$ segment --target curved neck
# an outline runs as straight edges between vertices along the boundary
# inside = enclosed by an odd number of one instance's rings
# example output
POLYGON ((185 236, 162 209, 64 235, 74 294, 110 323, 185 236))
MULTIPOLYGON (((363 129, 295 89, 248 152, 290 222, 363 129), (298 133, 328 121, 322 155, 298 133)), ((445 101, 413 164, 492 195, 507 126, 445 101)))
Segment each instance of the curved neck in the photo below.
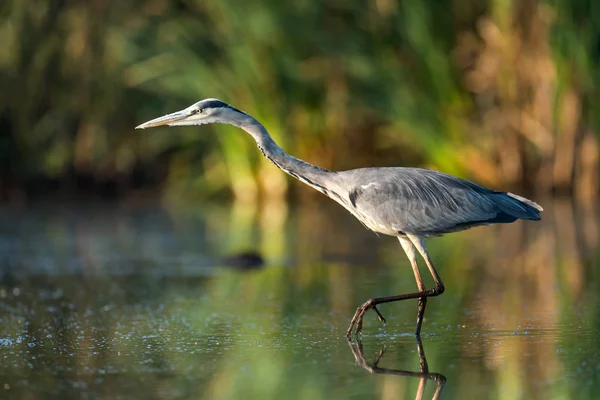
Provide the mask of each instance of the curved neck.
POLYGON ((323 193, 329 196, 328 183, 330 182, 332 171, 318 167, 288 154, 272 139, 266 128, 251 116, 245 114, 245 118, 241 121, 234 123, 235 126, 239 127, 247 132, 253 137, 264 156, 276 166, 285 172, 297 179, 323 193))

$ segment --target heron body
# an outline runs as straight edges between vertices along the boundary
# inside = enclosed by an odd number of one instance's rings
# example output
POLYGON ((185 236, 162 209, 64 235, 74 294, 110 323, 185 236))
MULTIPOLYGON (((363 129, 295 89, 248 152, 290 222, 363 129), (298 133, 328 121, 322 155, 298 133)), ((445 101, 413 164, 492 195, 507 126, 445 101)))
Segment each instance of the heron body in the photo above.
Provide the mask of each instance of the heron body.
POLYGON ((527 219, 540 219, 535 203, 511 193, 493 191, 465 180, 432 170, 413 168, 365 168, 336 173, 334 180, 338 187, 334 195, 328 195, 340 203, 368 228, 376 232, 393 236, 403 235, 408 233, 425 237, 434 236, 466 229, 479 225, 512 222, 520 218, 527 219))
POLYGON ((183 110, 154 119, 138 126, 142 129, 164 125, 176 126, 215 123, 227 123, 243 129, 253 137, 263 155, 280 169, 338 202, 370 230, 398 238, 411 263, 417 284, 418 292, 370 299, 358 308, 347 331, 349 336, 355 327, 360 334, 364 314, 372 308, 381 321, 386 321, 376 307, 380 304, 414 298, 419 300, 416 335, 420 333, 427 298, 443 293, 444 286, 426 250, 424 238, 495 223, 509 223, 520 219, 539 220, 542 208, 535 202, 514 194, 487 189, 474 183, 443 173, 427 169, 394 167, 382 168, 363 168, 344 171, 331 171, 313 165, 285 153, 273 140, 265 128, 253 117, 217 99, 205 99, 183 110), (434 289, 425 289, 418 265, 415 250, 422 256, 434 280, 434 289))

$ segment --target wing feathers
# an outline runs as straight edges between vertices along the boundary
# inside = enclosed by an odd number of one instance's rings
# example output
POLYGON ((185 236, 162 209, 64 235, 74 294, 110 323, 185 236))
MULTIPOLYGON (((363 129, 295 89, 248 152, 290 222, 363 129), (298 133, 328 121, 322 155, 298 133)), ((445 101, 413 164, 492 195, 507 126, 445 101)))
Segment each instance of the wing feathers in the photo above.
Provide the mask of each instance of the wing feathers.
POLYGON ((370 229, 387 234, 396 234, 400 232, 424 235, 437 235, 484 224, 510 222, 520 218, 536 220, 540 218, 541 207, 532 201, 511 193, 497 192, 453 176, 429 170, 409 168, 380 168, 346 171, 348 181, 352 181, 355 188, 349 191, 350 210, 370 229))

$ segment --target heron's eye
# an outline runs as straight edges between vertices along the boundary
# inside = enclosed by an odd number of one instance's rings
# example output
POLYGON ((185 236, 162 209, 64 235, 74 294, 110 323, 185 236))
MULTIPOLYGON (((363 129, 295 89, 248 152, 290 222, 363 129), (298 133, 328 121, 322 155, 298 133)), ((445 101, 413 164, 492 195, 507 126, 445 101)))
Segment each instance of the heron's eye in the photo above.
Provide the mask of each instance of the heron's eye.
POLYGON ((202 113, 203 110, 201 109, 195 109, 194 113, 197 114, 202 113))

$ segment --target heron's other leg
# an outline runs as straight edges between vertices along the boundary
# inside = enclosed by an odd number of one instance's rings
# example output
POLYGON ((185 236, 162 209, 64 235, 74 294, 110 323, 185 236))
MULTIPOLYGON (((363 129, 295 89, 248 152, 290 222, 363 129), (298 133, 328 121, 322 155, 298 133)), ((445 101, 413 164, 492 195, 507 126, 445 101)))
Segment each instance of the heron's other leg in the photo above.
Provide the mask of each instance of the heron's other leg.
MULTIPOLYGON (((426 250, 423 238, 417 235, 407 234, 408 238, 423 257, 436 285, 431 289, 421 290, 418 292, 378 298, 372 298, 367 301, 357 309, 352 319, 349 327, 347 331, 347 336, 351 336, 354 326, 356 326, 356 334, 360 333, 362 329, 362 325, 363 317, 368 310, 372 308, 376 309, 376 305, 392 302, 400 301, 404 300, 437 296, 444 292, 444 286, 439 275, 436 270, 426 250)), ((424 312, 424 303, 423 310, 424 312)))
POLYGON ((428 268, 434 280, 435 286, 433 290, 436 296, 443 293, 445 289, 440 277, 435 268, 426 248, 424 238, 420 236, 411 234, 406 235, 417 249, 425 261, 428 268))
MULTIPOLYGON (((425 291, 425 287, 419 270, 414 246, 410 240, 406 238, 398 236, 398 238, 402 247, 410 261, 413 271, 419 292, 425 291)), ((421 328, 424 316, 425 309, 427 301, 427 297, 420 297, 418 303, 418 308, 416 330, 415 335, 420 335, 421 328)))
MULTIPOLYGON (((425 288, 418 266, 418 264, 414 246, 410 240, 404 237, 398 237, 398 238, 411 264, 417 285, 418 290, 421 292, 425 290, 425 288)), ((416 330, 415 334, 420 335, 421 328, 427 301, 426 297, 419 298, 416 330)), ((375 305, 371 308, 376 312, 378 319, 385 324, 386 320, 375 305)))

